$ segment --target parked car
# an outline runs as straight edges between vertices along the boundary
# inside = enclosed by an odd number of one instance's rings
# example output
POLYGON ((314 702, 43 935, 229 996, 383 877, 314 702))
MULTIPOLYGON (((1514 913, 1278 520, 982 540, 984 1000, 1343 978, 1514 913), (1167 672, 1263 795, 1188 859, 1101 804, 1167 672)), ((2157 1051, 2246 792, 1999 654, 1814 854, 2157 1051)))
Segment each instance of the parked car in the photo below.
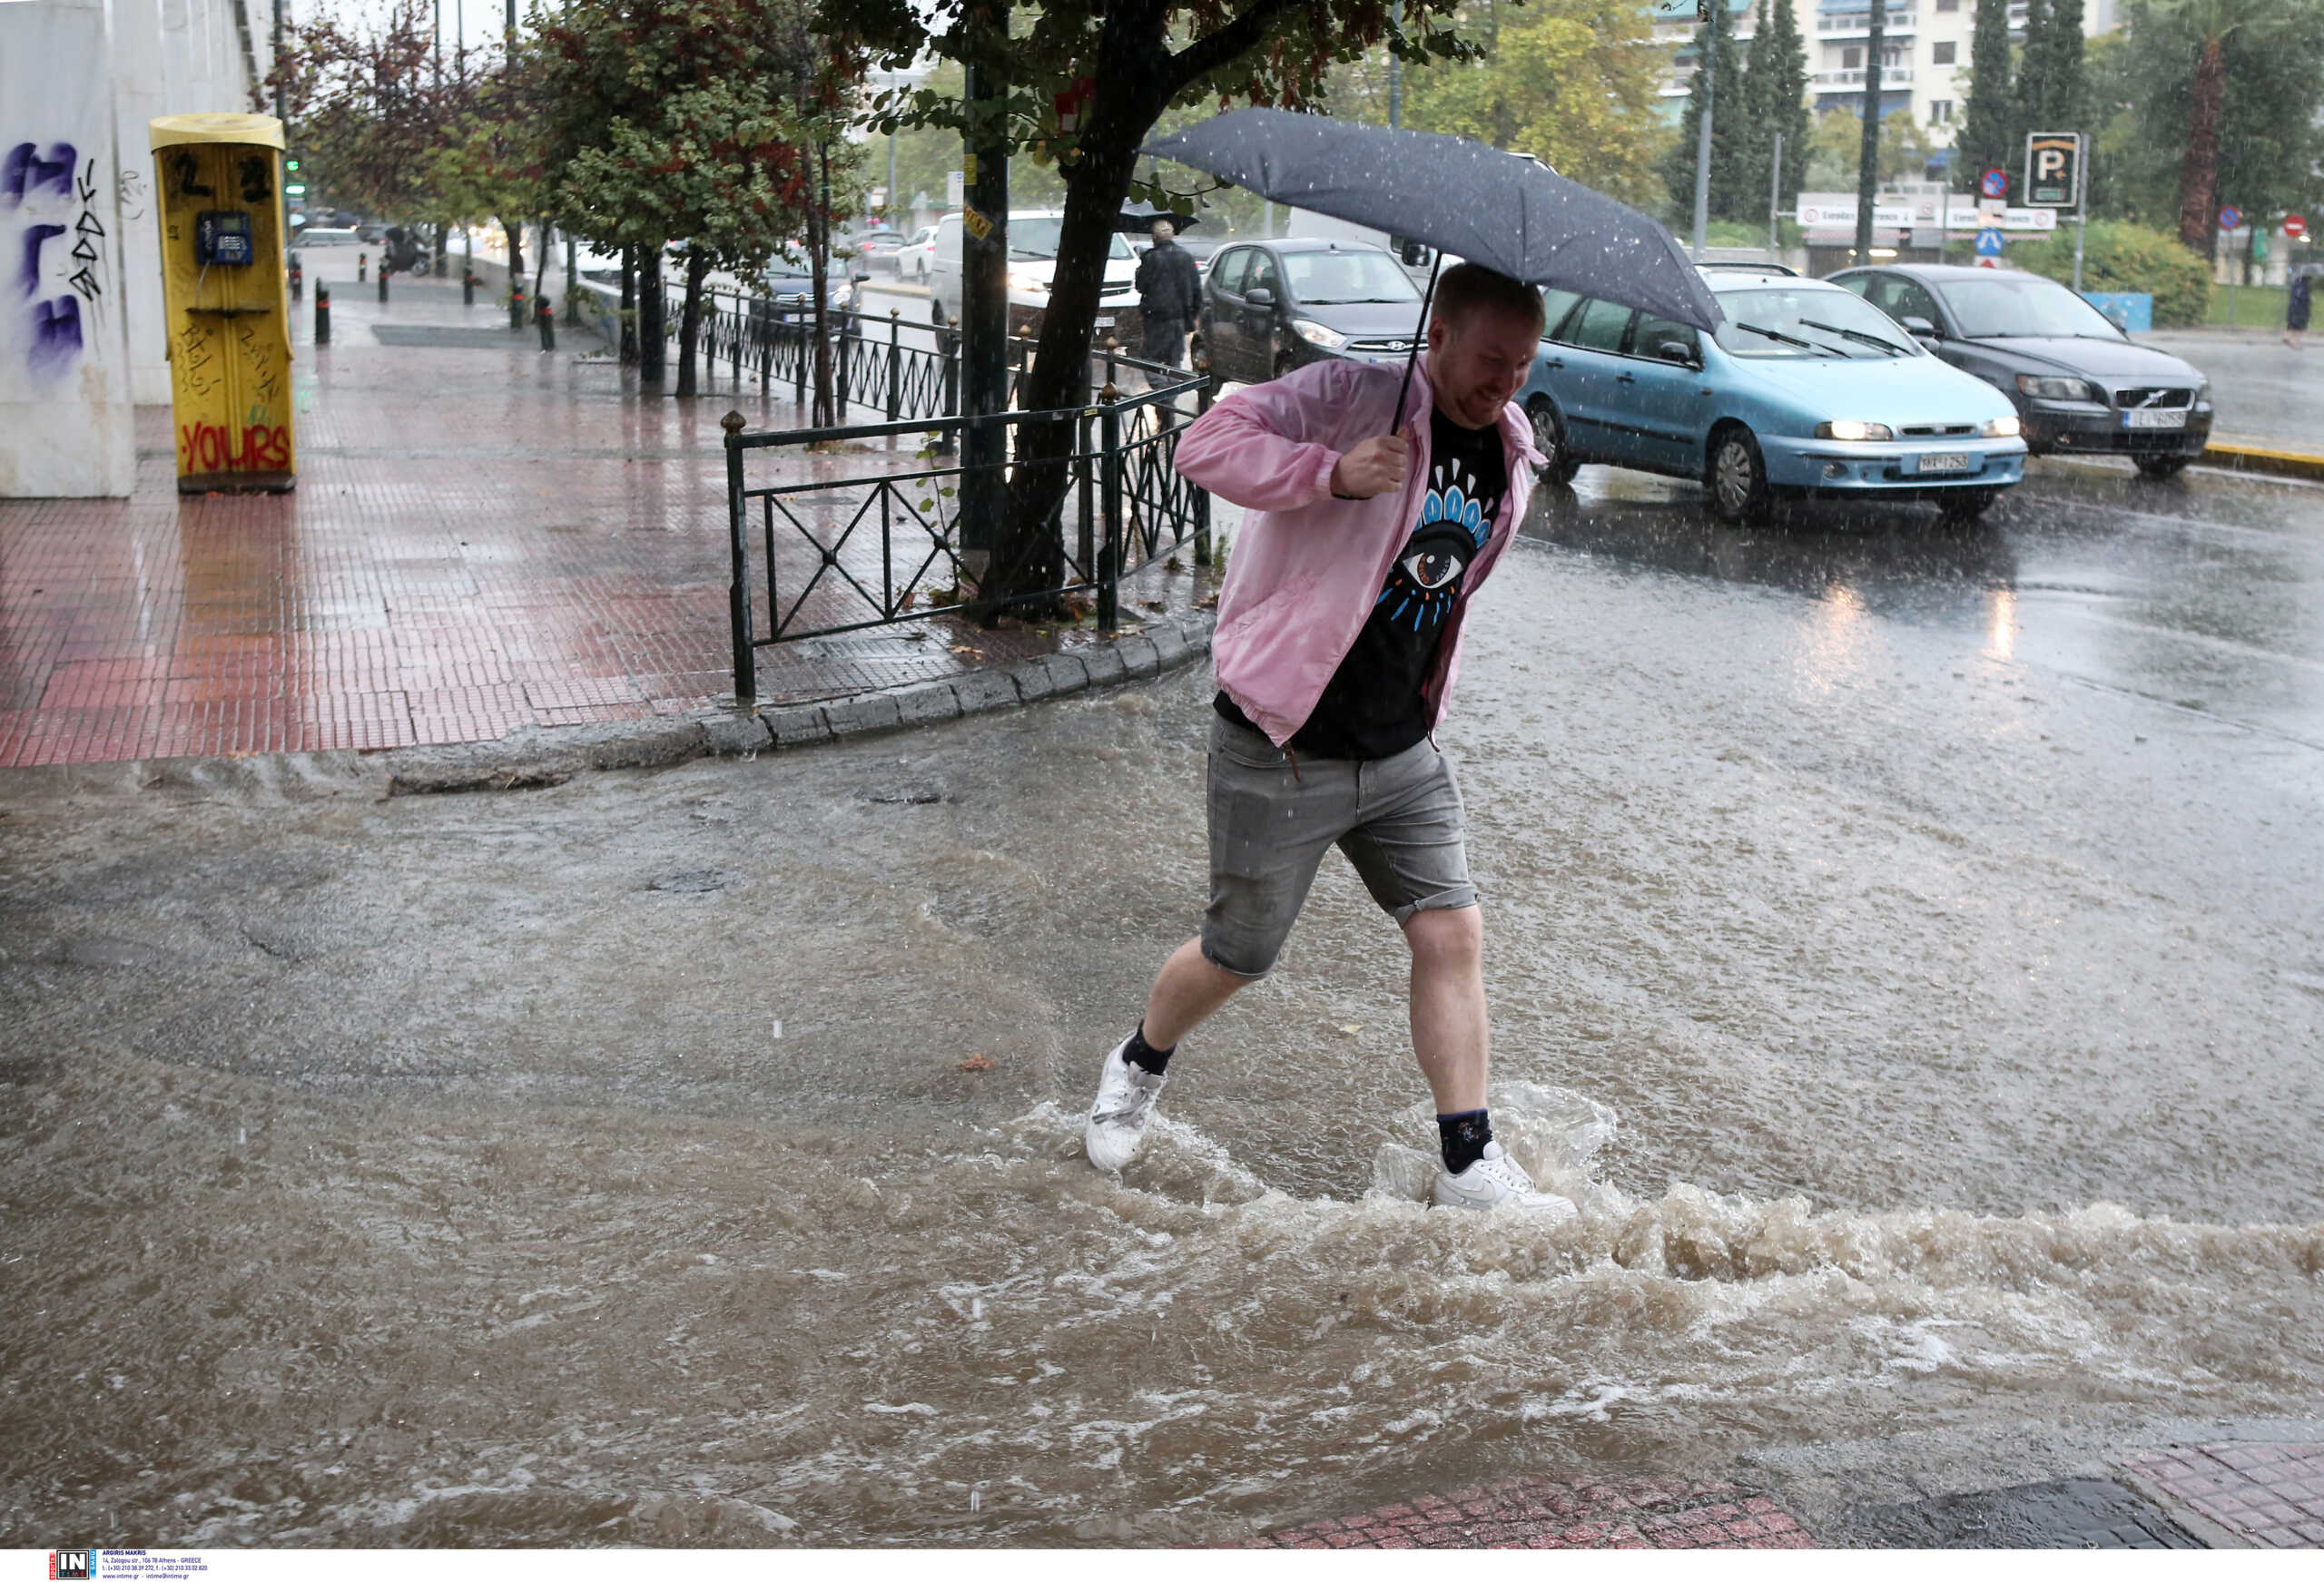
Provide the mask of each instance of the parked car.
POLYGON ((2016 406, 2030 451, 2123 454, 2149 477, 2173 477, 2205 449, 2213 421, 2210 380, 2190 363, 2158 349, 2136 345, 2092 305, 2060 283, 2027 272, 1956 266, 1904 265, 1850 270, 1831 278, 1887 313, 1938 357, 2000 388, 2016 406))
POLYGON ((1411 353, 1423 298, 1393 254, 1371 244, 1318 239, 1284 239, 1221 249, 1206 271, 1195 348, 1209 357, 1212 371, 1223 379, 1258 383, 1317 360, 1401 361, 1411 353))
POLYGON ((901 232, 888 228, 878 228, 840 238, 836 251, 852 251, 856 263, 876 267, 891 262, 905 241, 901 232))
POLYGON ((928 279, 937 230, 935 225, 921 227, 895 254, 898 273, 901 279, 925 284, 928 279))
MULTIPOLYGON (((1009 334, 1017 336, 1039 335, 1047 305, 1063 216, 1061 210, 1010 211, 1008 221, 1009 241, 1008 293, 1009 334)), ((1111 333, 1126 346, 1136 345, 1138 327, 1137 313, 1125 311, 1137 306, 1134 280, 1136 259, 1125 236, 1111 237, 1096 327, 1101 338, 1111 333)), ((935 301, 948 322, 958 322, 961 310, 962 216, 956 214, 941 218, 936 228, 929 280, 935 301)))
POLYGON ((300 248, 318 247, 358 246, 360 239, 353 228, 310 226, 299 231, 293 239, 300 248))
MULTIPOLYGON (((812 262, 806 255, 789 249, 777 256, 763 273, 746 284, 751 295, 750 315, 754 319, 771 318, 783 322, 811 318, 813 297, 812 262)), ((826 300, 832 311, 846 310, 855 305, 858 280, 852 276, 847 260, 835 258, 829 260, 826 270, 826 300)), ((682 284, 673 283, 672 291, 683 291, 682 284)), ((745 282, 735 281, 736 288, 745 287, 745 282)), ((726 282, 715 280, 711 283, 723 285, 726 282)))
POLYGON ((1974 519, 2021 477, 2025 448, 2016 411, 2004 394, 1923 350, 1910 334, 1851 292, 1828 282, 1706 267, 1703 272, 1725 316, 1715 336, 1615 303, 1546 290, 1547 329, 1533 374, 1519 394, 1547 461, 1543 475, 1564 483, 1587 461, 1701 480, 1719 517, 1731 523, 1764 517, 1779 494, 1932 500, 1949 518, 1974 519))

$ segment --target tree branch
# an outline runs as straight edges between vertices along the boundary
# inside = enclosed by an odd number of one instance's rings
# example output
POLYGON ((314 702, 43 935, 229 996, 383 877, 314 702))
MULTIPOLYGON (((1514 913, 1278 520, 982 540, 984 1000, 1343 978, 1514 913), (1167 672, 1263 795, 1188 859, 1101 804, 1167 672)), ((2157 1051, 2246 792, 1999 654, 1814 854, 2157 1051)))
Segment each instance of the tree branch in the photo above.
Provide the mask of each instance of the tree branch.
POLYGON ((1171 96, 1202 76, 1233 62, 1256 45, 1270 23, 1298 4, 1301 0, 1258 0, 1250 9, 1213 33, 1195 40, 1169 58, 1171 96))

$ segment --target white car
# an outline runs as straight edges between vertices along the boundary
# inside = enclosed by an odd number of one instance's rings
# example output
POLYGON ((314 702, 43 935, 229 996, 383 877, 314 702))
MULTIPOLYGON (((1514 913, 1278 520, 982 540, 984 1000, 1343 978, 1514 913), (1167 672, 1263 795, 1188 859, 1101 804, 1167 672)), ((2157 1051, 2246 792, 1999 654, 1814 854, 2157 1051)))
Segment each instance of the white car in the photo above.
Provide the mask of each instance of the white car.
POLYGON ((896 253, 896 262, 900 279, 922 284, 928 281, 938 228, 934 225, 921 227, 896 253))
MULTIPOLYGON (((1009 217, 1008 300, 1009 333, 1020 336, 1038 335, 1047 305, 1063 215, 1061 210, 1012 211, 1009 217)), ((1125 236, 1116 233, 1111 238, 1096 327, 1100 335, 1116 334, 1127 345, 1135 345, 1137 329, 1135 280, 1137 260, 1125 236)), ((962 217, 950 214, 938 222, 929 278, 931 293, 948 322, 958 323, 961 310, 962 217)))

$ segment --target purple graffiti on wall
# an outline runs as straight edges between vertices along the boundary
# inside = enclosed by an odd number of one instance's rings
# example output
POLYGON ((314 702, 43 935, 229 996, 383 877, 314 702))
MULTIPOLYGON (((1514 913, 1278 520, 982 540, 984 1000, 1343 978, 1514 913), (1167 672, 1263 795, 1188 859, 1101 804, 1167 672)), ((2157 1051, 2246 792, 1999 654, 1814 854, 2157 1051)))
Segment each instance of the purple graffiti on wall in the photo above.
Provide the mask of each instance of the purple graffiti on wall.
POLYGON ((84 351, 84 303, 95 307, 103 293, 103 244, 108 234, 94 206, 98 188, 96 158, 81 161, 75 145, 57 140, 47 144, 44 156, 38 142, 19 142, 0 155, 0 197, 12 209, 54 195, 78 201, 78 214, 72 224, 26 220, 18 236, 15 281, 21 296, 34 299, 29 307, 31 339, 25 359, 32 371, 49 376, 61 375, 84 351), (69 252, 74 273, 63 283, 70 290, 44 297, 44 246, 69 232, 74 240, 69 252))
POLYGON ((15 144, 0 162, 0 194, 5 194, 12 204, 20 204, 28 194, 52 185, 59 194, 71 195, 78 152, 72 143, 52 142, 47 159, 39 158, 35 142, 15 144))
POLYGON ((35 304, 33 312, 34 340, 28 360, 36 370, 54 372, 67 367, 83 349, 79 300, 69 295, 35 304))

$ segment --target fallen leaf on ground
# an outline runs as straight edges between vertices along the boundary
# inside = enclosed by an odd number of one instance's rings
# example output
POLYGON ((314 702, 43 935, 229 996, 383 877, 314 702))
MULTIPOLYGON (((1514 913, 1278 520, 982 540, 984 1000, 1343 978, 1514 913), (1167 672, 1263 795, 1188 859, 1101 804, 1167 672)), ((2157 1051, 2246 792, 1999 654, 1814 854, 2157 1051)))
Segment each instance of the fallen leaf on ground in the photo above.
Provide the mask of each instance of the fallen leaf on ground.
POLYGON ((956 1064, 958 1069, 966 1072, 981 1072, 996 1069, 996 1063, 980 1052, 956 1064))
POLYGON ((1363 1031, 1362 1024, 1341 1025, 1338 1029, 1342 1033, 1350 1037, 1358 1035, 1363 1031))

